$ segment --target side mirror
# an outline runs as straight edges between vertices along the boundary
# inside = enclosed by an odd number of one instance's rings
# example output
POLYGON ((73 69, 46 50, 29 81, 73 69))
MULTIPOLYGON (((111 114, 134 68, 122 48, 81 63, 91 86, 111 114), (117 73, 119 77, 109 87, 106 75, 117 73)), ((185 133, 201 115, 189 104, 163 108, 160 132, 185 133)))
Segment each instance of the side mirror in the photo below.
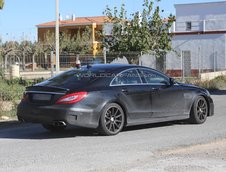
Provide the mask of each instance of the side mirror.
POLYGON ((170 78, 169 81, 170 81, 170 85, 174 85, 175 84, 175 80, 172 78, 170 78))

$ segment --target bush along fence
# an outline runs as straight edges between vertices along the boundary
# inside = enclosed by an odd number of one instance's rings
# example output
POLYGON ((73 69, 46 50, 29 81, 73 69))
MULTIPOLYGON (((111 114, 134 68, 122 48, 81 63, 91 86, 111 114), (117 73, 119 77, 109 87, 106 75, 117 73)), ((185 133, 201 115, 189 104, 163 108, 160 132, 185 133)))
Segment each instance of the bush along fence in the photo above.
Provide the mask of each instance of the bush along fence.
POLYGON ((43 81, 43 78, 36 79, 32 80, 23 80, 22 78, 7 80, 9 79, 5 79, 1 74, 0 79, 0 120, 2 116, 6 116, 15 117, 16 113, 16 109, 18 104, 22 98, 26 86, 28 86, 33 85, 42 81, 43 81))

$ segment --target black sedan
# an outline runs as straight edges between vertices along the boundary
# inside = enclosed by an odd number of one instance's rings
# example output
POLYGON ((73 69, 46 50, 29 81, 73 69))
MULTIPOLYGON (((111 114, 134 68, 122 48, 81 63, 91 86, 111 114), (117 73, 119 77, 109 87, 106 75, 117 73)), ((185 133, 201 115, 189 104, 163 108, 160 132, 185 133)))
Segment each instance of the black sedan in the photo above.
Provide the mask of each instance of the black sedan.
POLYGON ((27 87, 22 100, 18 107, 17 115, 19 120, 22 121, 42 124, 44 128, 53 131, 63 130, 68 124, 78 126, 98 129, 99 132, 105 135, 114 135, 120 132, 126 126, 127 126, 177 120, 189 119, 193 123, 200 124, 205 122, 208 116, 214 115, 214 106, 212 98, 207 90, 191 85, 184 84, 176 82, 171 78, 165 75, 160 72, 150 68, 133 65, 108 64, 106 65, 90 65, 84 66, 79 69, 73 68, 34 86, 27 87))

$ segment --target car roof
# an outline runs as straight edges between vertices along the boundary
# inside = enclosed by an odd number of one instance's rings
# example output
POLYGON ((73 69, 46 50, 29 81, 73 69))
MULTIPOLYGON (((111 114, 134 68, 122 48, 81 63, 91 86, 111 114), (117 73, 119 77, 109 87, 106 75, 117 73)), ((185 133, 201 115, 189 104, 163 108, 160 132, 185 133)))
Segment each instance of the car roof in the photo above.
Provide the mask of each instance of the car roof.
POLYGON ((136 65, 132 64, 94 64, 92 65, 86 65, 82 66, 83 69, 87 68, 88 69, 95 70, 93 71, 97 70, 101 70, 111 72, 117 71, 121 71, 126 69, 135 68, 140 68, 147 69, 163 74, 163 73, 155 69, 149 67, 136 65))
MULTIPOLYGON (((136 66, 138 65, 126 64, 93 64, 89 66, 92 66, 90 67, 101 68, 114 68, 125 67, 136 66)), ((87 65, 83 66, 83 67, 87 67, 85 66, 87 65)))
POLYGON ((88 68, 92 70, 101 70, 114 71, 118 69, 126 69, 136 67, 140 67, 140 66, 128 64, 95 64, 91 65, 86 65, 81 67, 84 68, 88 68))

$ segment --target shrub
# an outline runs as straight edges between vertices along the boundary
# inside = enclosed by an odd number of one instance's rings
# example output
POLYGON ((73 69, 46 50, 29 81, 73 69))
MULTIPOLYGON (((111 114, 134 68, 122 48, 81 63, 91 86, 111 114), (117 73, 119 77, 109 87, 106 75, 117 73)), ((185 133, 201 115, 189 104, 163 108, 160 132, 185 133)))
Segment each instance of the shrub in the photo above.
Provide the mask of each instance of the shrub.
POLYGON ((2 77, 4 76, 0 76, 0 117, 2 115, 11 116, 15 116, 16 112, 16 108, 18 104, 21 99, 26 86, 34 85, 35 84, 40 82, 44 80, 43 78, 36 79, 30 80, 23 80, 22 78, 18 79, 7 80, 2 77), (13 105, 12 106, 11 111, 5 111, 2 109, 6 109, 5 108, 1 106, 5 106, 4 103, 1 103, 2 102, 8 102, 13 105))
POLYGON ((196 85, 197 86, 205 88, 211 90, 216 90, 224 88, 226 88, 226 76, 219 76, 211 80, 203 81, 195 79, 189 78, 185 80, 185 83, 192 84, 196 85))
POLYGON ((11 84, 10 82, 3 80, 5 79, 0 79, 0 99, 3 101, 16 101, 20 99, 21 99, 21 97, 25 89, 25 87, 21 85, 20 85, 17 83, 12 82, 11 84))

